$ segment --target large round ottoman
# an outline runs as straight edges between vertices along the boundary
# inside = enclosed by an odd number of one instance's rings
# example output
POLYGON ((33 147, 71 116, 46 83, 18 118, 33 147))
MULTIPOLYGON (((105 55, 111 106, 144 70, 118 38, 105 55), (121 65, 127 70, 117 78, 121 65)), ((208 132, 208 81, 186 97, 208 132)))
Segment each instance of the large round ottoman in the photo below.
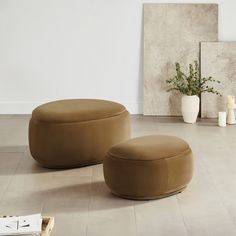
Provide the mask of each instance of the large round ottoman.
POLYGON ((192 178, 193 170, 193 163, 192 152, 188 144, 183 140, 175 136, 161 135, 152 135, 132 139, 113 146, 108 152, 103 164, 104 175, 106 183, 113 193, 118 196, 130 199, 144 200, 165 197, 182 191, 192 178))
POLYGON ((34 159, 44 167, 53 168, 73 168, 102 162, 108 149, 113 145, 130 137, 130 122, 129 113, 123 105, 110 101, 91 99, 73 99, 71 100, 63 100, 47 103, 38 107, 33 111, 29 126, 29 145, 31 153, 34 159))

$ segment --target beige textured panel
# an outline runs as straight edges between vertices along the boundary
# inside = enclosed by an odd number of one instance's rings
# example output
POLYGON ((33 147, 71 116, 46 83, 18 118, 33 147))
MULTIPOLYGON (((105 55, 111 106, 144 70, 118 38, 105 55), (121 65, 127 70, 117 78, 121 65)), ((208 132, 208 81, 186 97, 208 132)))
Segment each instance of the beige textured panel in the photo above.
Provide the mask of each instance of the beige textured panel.
POLYGON ((221 81, 221 84, 214 84, 214 87, 220 91, 223 96, 221 97, 212 94, 206 93, 202 94, 201 113, 202 117, 209 118, 213 118, 218 116, 218 111, 222 110, 222 111, 226 110, 226 95, 236 95, 236 42, 205 42, 201 44, 201 71, 202 77, 208 76, 212 76, 213 78, 221 81))
POLYGON ((143 113, 146 115, 170 115, 172 116, 181 115, 180 108, 180 100, 181 96, 177 93, 166 93, 166 80, 173 76, 175 72, 175 68, 174 63, 177 61, 186 66, 191 63, 199 57, 199 42, 204 41, 217 41, 218 35, 218 4, 144 4, 144 102, 143 113))

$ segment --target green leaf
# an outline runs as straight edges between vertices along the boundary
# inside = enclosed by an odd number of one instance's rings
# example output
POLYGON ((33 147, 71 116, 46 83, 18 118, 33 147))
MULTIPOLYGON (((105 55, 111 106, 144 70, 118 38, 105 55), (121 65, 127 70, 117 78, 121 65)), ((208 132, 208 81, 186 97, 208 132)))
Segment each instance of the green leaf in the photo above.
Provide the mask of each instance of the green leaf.
POLYGON ((176 90, 183 94, 190 95, 199 95, 204 92, 207 92, 222 96, 218 91, 214 90, 214 87, 209 87, 208 82, 217 83, 221 83, 219 82, 221 81, 213 79, 211 76, 202 78, 198 75, 200 75, 200 69, 197 61, 194 61, 194 67, 193 64, 189 64, 188 69, 188 75, 181 70, 180 62, 176 62, 175 65, 176 74, 173 78, 166 80, 166 83, 171 87, 166 91, 170 92, 168 91, 176 90))

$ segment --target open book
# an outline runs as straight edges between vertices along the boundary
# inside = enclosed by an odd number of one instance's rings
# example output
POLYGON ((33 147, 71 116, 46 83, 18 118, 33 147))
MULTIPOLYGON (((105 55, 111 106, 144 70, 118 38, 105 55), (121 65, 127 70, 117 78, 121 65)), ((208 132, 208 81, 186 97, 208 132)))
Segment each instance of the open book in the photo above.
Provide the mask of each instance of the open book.
POLYGON ((0 218, 0 234, 1 236, 12 235, 21 235, 38 234, 41 232, 42 224, 42 219, 41 214, 36 214, 32 215, 25 216, 11 217, 6 217, 0 218))

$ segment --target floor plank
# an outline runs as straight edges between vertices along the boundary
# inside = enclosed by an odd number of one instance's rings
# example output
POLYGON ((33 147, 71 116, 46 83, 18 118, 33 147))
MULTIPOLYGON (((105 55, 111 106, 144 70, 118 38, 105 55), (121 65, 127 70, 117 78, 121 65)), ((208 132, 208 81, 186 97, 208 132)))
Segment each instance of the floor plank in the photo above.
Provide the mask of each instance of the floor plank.
POLYGON ((28 146, 28 129, 29 115, 0 115, 0 214, 27 214, 41 212, 45 215, 55 216, 56 220, 55 228, 53 232, 54 236, 74 235, 103 236, 107 235, 166 236, 200 236, 209 236, 236 235, 236 174, 235 170, 236 162, 235 154, 236 150, 236 126, 218 127, 215 119, 203 119, 192 125, 183 123, 182 118, 132 116, 132 137, 153 134, 165 134, 176 135, 188 141, 194 153, 194 176, 188 188, 180 194, 159 200, 149 201, 134 201, 122 199, 112 195, 104 182, 102 164, 69 170, 50 170, 40 167, 31 157, 28 146))

